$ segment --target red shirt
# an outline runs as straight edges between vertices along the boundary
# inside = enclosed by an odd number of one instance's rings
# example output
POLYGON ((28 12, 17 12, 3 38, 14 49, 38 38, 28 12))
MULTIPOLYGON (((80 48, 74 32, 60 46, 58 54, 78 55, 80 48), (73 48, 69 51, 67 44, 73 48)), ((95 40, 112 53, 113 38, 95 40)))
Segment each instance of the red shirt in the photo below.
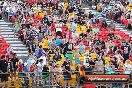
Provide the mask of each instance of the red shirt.
POLYGON ((19 64, 18 67, 18 72, 22 72, 23 65, 21 64, 19 64))
POLYGON ((34 0, 29 0, 29 2, 32 6, 35 2, 34 0))
POLYGON ((30 67, 30 72, 33 72, 35 67, 35 65, 33 63, 30 67))

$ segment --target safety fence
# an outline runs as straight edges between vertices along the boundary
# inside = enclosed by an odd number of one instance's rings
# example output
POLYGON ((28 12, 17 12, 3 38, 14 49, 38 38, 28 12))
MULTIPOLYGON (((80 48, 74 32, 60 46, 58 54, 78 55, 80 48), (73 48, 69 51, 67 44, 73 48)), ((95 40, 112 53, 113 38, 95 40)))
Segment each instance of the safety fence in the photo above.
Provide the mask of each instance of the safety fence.
POLYGON ((103 74, 99 74, 85 75, 81 75, 81 76, 74 74, 75 75, 71 75, 71 79, 69 80, 64 79, 64 75, 58 72, 39 73, 31 72, 26 72, 22 73, 1 73, 0 76, 1 80, 0 83, 0 87, 7 88, 61 88, 65 87, 78 88, 89 88, 86 86, 91 85, 92 85, 98 88, 102 87, 102 86, 106 87, 113 88, 113 86, 117 88, 126 88, 124 87, 131 88, 132 86, 132 78, 131 80, 130 75, 126 75, 124 74, 120 75, 108 74, 110 75, 103 74))

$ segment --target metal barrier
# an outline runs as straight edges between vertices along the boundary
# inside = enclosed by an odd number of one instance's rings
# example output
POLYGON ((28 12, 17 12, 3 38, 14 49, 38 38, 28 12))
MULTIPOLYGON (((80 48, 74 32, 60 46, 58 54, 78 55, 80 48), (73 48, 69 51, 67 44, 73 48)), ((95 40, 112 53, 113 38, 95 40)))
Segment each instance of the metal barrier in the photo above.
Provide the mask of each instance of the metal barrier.
MULTIPOLYGON (((28 73, 17 73, 13 75, 8 73, 6 73, 8 76, 8 81, 2 82, 0 80, 0 87, 11 88, 61 88, 66 87, 79 88, 83 87, 83 83, 81 86, 80 82, 81 81, 77 79, 79 78, 80 80, 80 77, 76 75, 72 75, 71 80, 67 81, 65 81, 63 76, 64 76, 63 74, 59 73, 51 72, 45 73, 44 74, 46 74, 48 75, 43 75, 43 74, 43 73, 27 72, 28 73)), ((98 88, 102 86, 106 86, 107 88, 109 85, 109 88, 113 88, 112 87, 114 83, 114 86, 119 86, 119 85, 123 86, 123 88, 126 86, 128 86, 127 88, 131 88, 130 86, 132 86, 132 82, 128 81, 129 82, 114 82, 116 83, 111 82, 107 83, 103 82, 89 82, 92 83, 96 84, 96 87, 98 88)), ((88 84, 87 82, 85 83, 84 81, 84 84, 88 84)), ((0 74, 1 75, 2 75, 4 74, 0 74)))

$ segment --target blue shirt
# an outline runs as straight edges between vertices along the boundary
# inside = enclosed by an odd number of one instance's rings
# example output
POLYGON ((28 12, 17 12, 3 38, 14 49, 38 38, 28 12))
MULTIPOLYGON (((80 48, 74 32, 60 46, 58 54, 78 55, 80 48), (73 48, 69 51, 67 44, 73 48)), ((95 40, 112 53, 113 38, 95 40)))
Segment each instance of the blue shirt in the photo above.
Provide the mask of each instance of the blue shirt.
POLYGON ((72 25, 71 23, 70 29, 72 32, 76 32, 76 30, 75 23, 73 23, 72 25))
POLYGON ((76 61, 74 62, 79 64, 80 63, 80 59, 78 58, 77 58, 74 60, 76 61))
POLYGON ((93 29, 93 30, 96 35, 99 31, 99 27, 98 29, 97 27, 93 29))
POLYGON ((39 51, 39 57, 41 57, 42 56, 43 48, 40 48, 39 51))
POLYGON ((60 45, 62 42, 62 40, 60 39, 56 39, 58 40, 55 40, 56 45, 60 45))
POLYGON ((28 72, 27 66, 26 68, 24 65, 23 70, 24 72, 28 72))
POLYGON ((81 54, 85 53, 85 45, 83 45, 79 46, 79 48, 81 50, 79 50, 81 54))
POLYGON ((28 59, 27 62, 29 67, 36 61, 33 59, 28 59))
POLYGON ((114 70, 110 67, 108 67, 106 71, 106 74, 113 74, 114 72, 114 70))
POLYGON ((13 16, 14 15, 13 11, 9 11, 8 14, 9 16, 13 16))
POLYGON ((35 50, 35 56, 39 58, 39 50, 35 50))

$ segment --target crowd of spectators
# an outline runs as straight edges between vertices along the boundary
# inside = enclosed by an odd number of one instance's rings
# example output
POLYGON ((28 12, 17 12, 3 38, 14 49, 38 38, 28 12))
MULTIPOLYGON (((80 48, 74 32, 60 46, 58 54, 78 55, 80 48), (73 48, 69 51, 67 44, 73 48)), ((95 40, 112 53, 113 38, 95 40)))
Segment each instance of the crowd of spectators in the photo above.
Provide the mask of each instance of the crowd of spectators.
POLYGON ((106 5, 103 1, 103 3, 99 3, 97 4, 97 8, 96 9, 100 12, 102 12, 102 16, 106 17, 110 19, 112 19, 116 22, 124 24, 126 27, 127 28, 130 30, 132 29, 132 24, 131 26, 132 22, 132 6, 131 2, 124 0, 114 1, 112 0, 107 4, 106 5))
MULTIPOLYGON (((29 47, 29 57, 26 62, 23 62, 22 59, 18 60, 16 55, 10 56, 10 62, 13 62, 13 66, 10 67, 11 71, 9 72, 19 72, 18 76, 21 78, 30 74, 22 74, 25 72, 33 72, 29 75, 35 80, 44 80, 48 77, 48 73, 41 73, 44 72, 53 72, 51 79, 53 85, 60 85, 64 76, 64 85, 70 84, 70 82, 73 78, 77 78, 78 75, 99 74, 130 74, 132 71, 132 37, 116 28, 111 24, 107 24, 106 19, 99 19, 97 14, 92 13, 91 11, 87 13, 83 10, 80 4, 77 4, 75 0, 72 0, 72 3, 64 2, 60 2, 56 0, 51 1, 47 0, 47 2, 43 2, 40 0, 35 0, 37 1, 31 0, 28 2, 24 1, 19 3, 4 1, 2 10, 3 12, 13 24, 15 33, 14 36, 19 36, 22 41, 29 47)), ((0 62, 0 68, 3 72, 3 63, 8 63, 4 60, 6 56, 2 56, 2 60, 0 62)), ((107 8, 106 3, 100 5, 107 8)), ((103 11, 101 6, 99 10, 97 6, 97 10, 103 11)), ((6 78, 2 80, 7 80, 6 78)), ((113 23, 113 21, 110 22, 113 23)))

